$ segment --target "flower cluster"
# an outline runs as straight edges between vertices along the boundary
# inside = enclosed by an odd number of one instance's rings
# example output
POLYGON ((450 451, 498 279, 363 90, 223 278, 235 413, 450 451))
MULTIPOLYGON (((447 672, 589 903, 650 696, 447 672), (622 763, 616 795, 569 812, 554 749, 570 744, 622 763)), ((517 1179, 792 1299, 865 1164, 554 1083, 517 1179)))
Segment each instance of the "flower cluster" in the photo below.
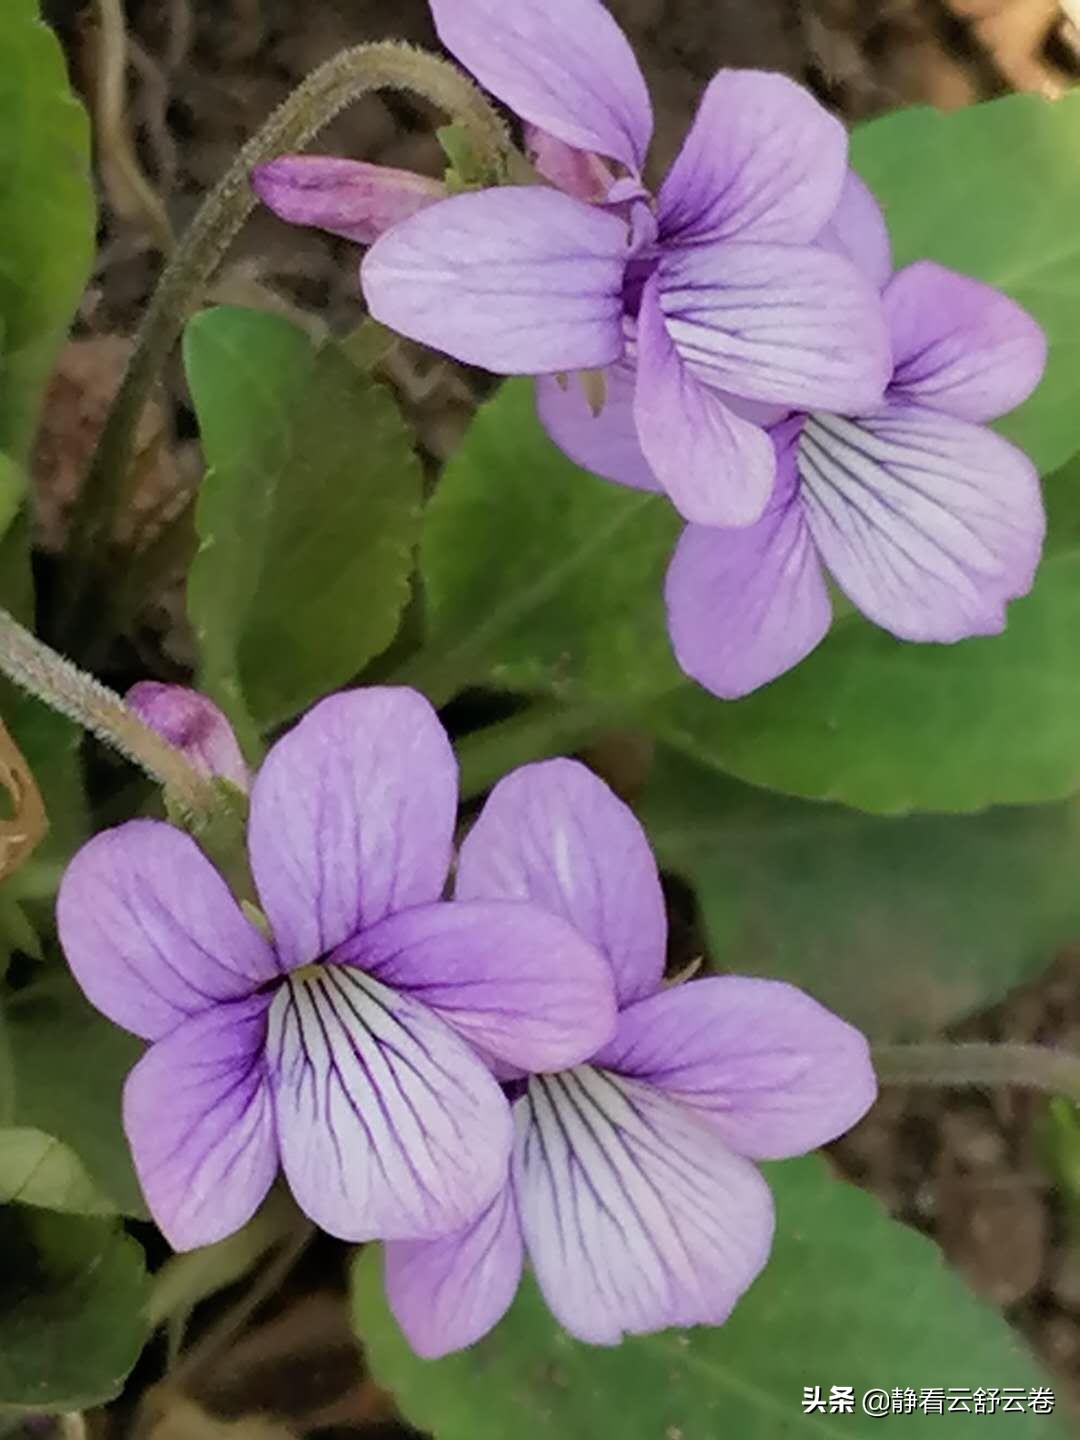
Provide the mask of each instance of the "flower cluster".
POLYGON ((821 641, 832 620, 826 570, 865 615, 902 639, 945 642, 1002 629, 1006 603, 1031 587, 1045 521, 1037 477, 1026 456, 984 425, 1021 402, 1037 384, 1046 358, 1043 332, 1021 308, 991 288, 924 260, 893 273, 887 227, 872 196, 848 167, 844 129, 803 89, 775 73, 721 71, 708 87, 685 143, 655 195, 642 179, 653 124, 646 85, 624 35, 598 0, 430 0, 441 40, 466 68, 523 120, 536 181, 454 194, 438 182, 340 159, 285 157, 257 170, 252 183, 276 213, 371 244, 360 270, 370 313, 396 331, 496 373, 536 375, 540 416, 553 439, 580 464, 619 484, 665 492, 688 523, 668 573, 666 596, 672 644, 685 671, 726 699, 745 694, 791 668, 821 641))
MULTIPOLYGON (((57 907, 61 941, 77 981, 103 1014, 151 1043, 125 1085, 123 1119, 149 1209, 179 1250, 223 1238, 253 1215, 281 1168, 300 1207, 325 1230, 348 1239, 384 1239, 390 1301, 416 1351, 431 1356, 472 1343, 507 1310, 527 1254, 551 1309, 570 1332, 599 1344, 669 1324, 720 1323, 766 1261, 773 1225, 769 1191, 752 1161, 801 1153, 845 1131, 873 1102, 875 1084, 863 1036, 791 985, 719 975, 664 988, 665 911, 654 859, 633 813, 581 764, 563 759, 520 768, 497 785, 459 852, 453 899, 444 899, 457 811, 456 761, 435 712, 415 691, 373 688, 328 697, 272 748, 250 786, 249 861, 259 904, 239 904, 192 839, 166 823, 137 819, 90 839, 66 870, 57 907)), ((227 724, 206 699, 167 687, 136 697, 147 722, 174 736, 186 727, 192 760, 237 755, 227 724)))

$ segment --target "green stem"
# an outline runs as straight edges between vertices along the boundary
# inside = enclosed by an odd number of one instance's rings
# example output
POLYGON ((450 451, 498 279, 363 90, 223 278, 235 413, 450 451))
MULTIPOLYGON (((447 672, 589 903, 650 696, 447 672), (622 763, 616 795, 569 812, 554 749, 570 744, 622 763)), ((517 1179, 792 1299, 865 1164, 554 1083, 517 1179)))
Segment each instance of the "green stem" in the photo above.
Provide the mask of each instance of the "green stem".
POLYGON ((95 561, 110 535, 115 514, 125 500, 138 423, 159 374, 205 286, 257 202, 249 182, 252 169, 277 155, 305 147, 342 109, 373 90, 389 87, 419 95, 469 129, 481 161, 494 174, 504 174, 511 145, 501 120, 471 81, 451 63, 395 41, 358 46, 340 53, 311 74, 240 151, 230 168, 203 202, 181 244, 165 268, 139 330, 132 353, 77 500, 69 533, 66 619, 72 620, 87 602, 95 561))
POLYGON ((464 737, 457 746, 460 769, 460 792, 463 800, 481 793, 509 771, 523 764, 579 749, 610 724, 610 715, 598 706, 567 707, 548 702, 539 702, 509 719, 464 737))
POLYGON ((936 1087, 977 1086, 985 1087, 1016 1086, 1066 1096, 1080 1104, 1080 1057, 1067 1051, 1035 1044, 979 1042, 931 1042, 927 1043, 878 1045, 872 1056, 881 1083, 936 1087))
POLYGON ((183 754, 129 710, 122 698, 42 643, 7 612, 0 609, 0 670, 19 685, 123 754, 163 786, 170 801, 198 827, 210 821, 218 811, 219 799, 214 786, 190 765, 183 754))

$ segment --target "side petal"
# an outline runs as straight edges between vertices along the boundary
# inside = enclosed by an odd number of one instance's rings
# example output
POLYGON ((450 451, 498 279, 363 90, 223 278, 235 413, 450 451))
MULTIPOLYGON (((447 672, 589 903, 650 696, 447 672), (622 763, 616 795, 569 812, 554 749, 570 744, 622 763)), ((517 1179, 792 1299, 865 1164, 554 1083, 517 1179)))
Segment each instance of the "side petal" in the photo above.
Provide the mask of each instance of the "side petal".
POLYGON ((562 918, 531 903, 476 900, 422 906, 394 915, 333 953, 334 968, 354 966, 434 1011, 487 1056, 527 1070, 556 1069, 588 1057, 615 1032, 615 1000, 612 974, 604 955, 562 918))
POLYGON ((777 488, 788 496, 772 503, 766 515, 754 525, 736 530, 689 525, 679 540, 666 576, 665 593, 670 639, 680 667, 707 690, 723 699, 738 699, 793 668, 821 642, 831 623, 831 602, 800 500, 785 478, 794 470, 791 454, 781 457, 782 476, 777 488))
POLYGON ((925 406, 975 423, 995 419, 1021 404, 1037 386, 1045 368, 1048 342, 1040 326, 1023 308, 995 288, 929 261, 919 261, 896 273, 883 296, 896 361, 889 397, 925 406))
POLYGON ((151 1047, 127 1077, 123 1099, 123 1118, 140 1184, 156 1222, 175 1250, 187 1250, 213 1243, 241 1228, 257 1210, 277 1173, 278 1157, 263 1057, 269 996, 258 996, 248 1000, 221 1005, 189 1019, 151 1047))
POLYGON ((656 991, 663 975, 667 933, 666 911, 656 863, 643 829, 631 810, 585 766, 570 759, 555 759, 521 767, 497 782, 459 852, 455 893, 460 900, 527 900, 562 917, 605 954, 613 970, 619 1006, 656 991))
POLYGON ((647 88, 628 40, 599 0, 466 0, 431 0, 431 9, 440 41, 479 82, 523 119, 579 149, 594 151, 640 171, 652 133, 652 114, 647 88))
POLYGON ((634 415, 643 454, 679 513, 691 522, 706 525, 744 525, 753 523, 764 511, 775 477, 775 456, 766 432, 740 416, 682 362, 662 312, 657 280, 654 276, 645 287, 639 311, 637 337, 638 357, 634 415))
POLYGON ((587 1066, 558 1075, 532 1078, 525 1103, 515 1106, 516 1134, 512 1171, 523 1235, 537 1279, 551 1312, 572 1335, 593 1344, 616 1345, 624 1333, 645 1333, 672 1326, 722 1323, 767 1260, 773 1229, 772 1195, 753 1164, 731 1152, 709 1126, 682 1104, 652 1087, 587 1066))
POLYGON ((595 1058, 595 1065, 650 1083, 699 1113, 735 1152, 756 1159, 778 1159, 803 1154, 843 1134, 863 1116, 876 1099, 876 1082, 865 1037, 794 986, 775 981, 716 975, 672 988, 623 1010, 615 1039, 595 1058))
POLYGON ((816 237, 816 245, 851 261, 876 288, 883 290, 892 275, 891 244, 884 215, 871 190, 854 171, 848 169, 838 204, 827 225, 816 237))
POLYGON ((270 1011, 267 1058, 282 1165, 297 1203, 324 1231, 347 1240, 436 1238, 471 1224, 504 1183, 512 1132, 508 1105, 495 1081, 471 1049, 431 1010, 345 965, 322 965, 301 979, 289 978, 278 991, 270 1011))
POLYGON ((74 976, 91 1002, 109 1019, 147 1040, 160 1039, 189 1017, 223 1002, 245 997, 280 973, 272 948, 243 915, 224 882, 190 837, 164 822, 135 820, 97 835, 79 850, 64 874, 56 904, 60 941, 74 976))
POLYGON ((144 680, 131 687, 125 695, 125 703, 144 722, 183 752, 190 764, 203 775, 224 777, 246 793, 250 782, 250 775, 231 724, 218 706, 206 696, 187 687, 144 680))
POLYGON ((877 406, 893 370, 882 302, 875 287, 844 258, 810 246, 723 243, 695 248, 680 248, 665 255, 660 265, 661 302, 668 330, 681 357, 714 387, 747 398, 803 410, 819 408, 853 414, 877 406))
POLYGON ((541 376, 536 379, 537 411, 542 424, 550 437, 575 463, 607 480, 641 490, 658 491, 663 490, 642 452, 634 416, 633 397, 635 380, 633 367, 623 360, 602 372, 605 392, 601 409, 596 414, 591 407, 582 384, 572 374, 562 383, 553 376, 541 376))
POLYGON ((866 616, 902 640, 950 642, 974 635, 998 633, 1004 626, 1006 601, 1028 592, 1033 580, 1046 527, 1037 474, 1025 454, 992 431, 915 406, 882 410, 855 422, 818 414, 807 422, 799 442, 798 462, 808 523, 821 559, 850 598, 866 616))
POLYGON ((393 330, 471 364, 502 374, 537 374, 599 367, 616 360, 622 353, 622 283, 628 249, 629 228, 615 215, 545 187, 507 187, 455 196, 394 227, 369 250, 361 265, 361 284, 372 316, 393 330))
POLYGON ((509 1183, 477 1220, 464 1230, 439 1240, 390 1242, 384 1248, 384 1277, 389 1305, 413 1351, 424 1359, 435 1359, 470 1346, 487 1334, 509 1309, 520 1282, 525 1250, 509 1183))
POLYGON ((457 764, 445 732, 429 702, 412 689, 374 687, 335 695, 317 704, 268 754, 253 785, 249 839, 253 875, 283 963, 290 968, 322 957, 360 929, 395 911, 436 899, 441 894, 449 867, 457 801, 457 764))
POLYGON ((810 92, 782 74, 752 70, 721 70, 707 87, 691 129, 660 191, 661 236, 668 242, 699 244, 732 239, 800 244, 813 240, 836 208, 847 167, 847 136, 843 125, 820 105, 810 92))
POLYGON ((284 155, 262 164, 252 172, 251 185, 261 201, 281 219, 297 225, 318 228, 361 244, 370 244, 396 224, 448 196, 447 187, 440 181, 400 169, 342 158, 323 156, 284 155))

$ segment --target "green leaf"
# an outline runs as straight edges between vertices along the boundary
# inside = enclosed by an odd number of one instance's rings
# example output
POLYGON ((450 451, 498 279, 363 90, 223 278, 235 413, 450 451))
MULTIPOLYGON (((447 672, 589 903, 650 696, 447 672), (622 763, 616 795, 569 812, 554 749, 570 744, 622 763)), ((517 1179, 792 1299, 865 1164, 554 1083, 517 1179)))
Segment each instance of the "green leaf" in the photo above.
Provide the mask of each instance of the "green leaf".
POLYGON ((209 467, 196 512, 201 545, 188 580, 189 609, 201 646, 201 686, 222 704, 252 747, 254 730, 279 723, 354 676, 393 639, 408 593, 421 490, 420 468, 409 435, 387 390, 357 369, 332 343, 317 347, 303 331, 277 316, 227 306, 199 314, 185 332, 184 355, 209 467))
MULTIPOLYGON (((870 1388, 1030 1386, 1047 1384, 1001 1317, 974 1299, 927 1239, 886 1218, 875 1199, 831 1178, 822 1160, 812 1158, 766 1167, 779 1208, 776 1244, 769 1265, 725 1326, 635 1338, 614 1349, 588 1347, 568 1338, 551 1319, 531 1281, 524 1285, 507 1318, 480 1344, 438 1362, 422 1362, 411 1353, 390 1316, 381 1289, 377 1251, 362 1251, 354 1270, 354 1318, 376 1380, 393 1391, 408 1420, 442 1440, 547 1440, 586 1440, 616 1432, 622 1440, 732 1436, 740 1440, 856 1440, 877 1435, 938 1436, 944 1418, 920 1413, 874 1418, 861 1414, 805 1415, 801 1403, 804 1386, 852 1386, 858 1398, 870 1388)), ((1010 1435, 1054 1440, 1067 1432, 1050 1417, 1008 1415, 1010 1435)), ((983 1435, 986 1417, 958 1411, 944 1422, 956 1440, 983 1435)))
POLYGON ((64 1142, 80 1160, 90 1178, 117 1211, 141 1218, 147 1214, 121 1125, 121 1091, 124 1078, 143 1050, 141 1042, 112 1025, 90 1006, 67 976, 57 974, 9 998, 6 1012, 9 1037, 14 1060, 16 1099, 14 1121, 19 1126, 36 1128, 64 1142))
POLYGON ((874 190, 887 213, 897 265, 927 256, 1005 290, 1026 307, 1045 328, 1051 347, 1047 373, 1033 397, 999 427, 1026 450, 1044 473, 1062 465, 1080 446, 1080 192, 1075 179, 1080 160, 1080 92, 1050 103, 1035 95, 1017 95, 945 113, 929 109, 909 109, 857 127, 852 139, 852 162, 874 190))
POLYGON ((0 1407, 55 1411, 82 1410, 117 1396, 148 1335, 143 1310, 149 1290, 140 1246, 106 1220, 60 1215, 23 1206, 0 1207, 0 1333, 0 1407))
POLYGON ((878 1040, 907 1038, 940 1028, 999 999, 1009 988, 1041 972, 1058 946, 1080 936, 1080 806, 1074 801, 1053 806, 997 809, 970 816, 876 817, 838 805, 788 799, 718 775, 672 752, 660 750, 638 809, 662 865, 682 875, 695 889, 714 964, 726 970, 794 981, 878 1040))
POLYGON ((547 439, 536 416, 531 381, 513 380, 503 385, 495 398, 480 409, 461 447, 448 464, 427 510, 421 552, 429 626, 428 651, 436 657, 429 684, 440 700, 462 683, 488 679, 516 689, 541 689, 629 700, 679 682, 664 628, 661 591, 667 559, 681 524, 665 499, 610 484, 579 469, 547 439))
POLYGON ((27 458, 44 387, 90 271, 95 241, 95 208, 90 173, 89 129, 86 114, 70 93, 62 51, 53 33, 39 20, 37 0, 5 0, 0 7, 0 135, 0 293, 0 448, 17 462, 27 458))
POLYGON ((74 1152, 62 1142, 39 1130, 28 1127, 0 1128, 0 1203, 14 1201, 56 1211, 88 1215, 106 1215, 115 1213, 115 1207, 99 1190, 74 1152))

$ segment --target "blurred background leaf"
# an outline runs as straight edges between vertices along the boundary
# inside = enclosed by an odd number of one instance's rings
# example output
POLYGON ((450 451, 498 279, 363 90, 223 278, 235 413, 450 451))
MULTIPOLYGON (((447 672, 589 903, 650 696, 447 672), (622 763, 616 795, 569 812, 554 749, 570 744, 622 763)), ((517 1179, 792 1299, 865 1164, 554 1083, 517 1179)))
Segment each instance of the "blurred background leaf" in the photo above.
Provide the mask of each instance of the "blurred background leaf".
MULTIPOLYGON (((362 1252, 354 1268, 354 1319, 377 1381, 393 1390, 407 1419, 441 1440, 540 1440, 593 1440, 616 1429, 621 1440, 724 1435, 750 1440, 823 1436, 938 1435, 944 1418, 920 1413, 873 1418, 859 1413, 829 1417, 801 1412, 803 1386, 851 1385, 857 1397, 872 1387, 1027 1387, 1048 1383, 1001 1316, 978 1301, 945 1265, 932 1242, 886 1217, 875 1199, 831 1177, 823 1159, 813 1157, 764 1167, 778 1203, 776 1248, 767 1267, 725 1326, 631 1338, 615 1349, 582 1345, 561 1332, 528 1279, 508 1315, 490 1336, 466 1351, 436 1362, 421 1361, 408 1349, 389 1312, 381 1286, 381 1256, 372 1246, 362 1252)), ((1010 1435, 1052 1440, 1069 1433, 1055 1417, 1010 1414, 1010 1435)), ((946 1420, 950 1436, 975 1438, 985 1432, 986 1416, 956 1412, 946 1420)))
POLYGON ((28 1206, 10 1205, 0 1208, 0 1347, 0 1405, 35 1410, 63 1411, 88 1408, 118 1394, 145 1341, 148 1327, 143 1313, 149 1288, 140 1247, 110 1222, 96 1218, 58 1214, 28 1206))
POLYGON ((107 1215, 115 1213, 115 1206, 99 1190, 74 1152, 59 1140, 31 1127, 0 1127, 0 1203, 13 1201, 46 1209, 85 1215, 107 1215))
POLYGON ((677 753, 660 749, 638 808, 662 865, 682 875, 695 890, 713 964, 723 970, 786 979, 804 988, 878 1040, 905 1039, 932 1032, 995 1002, 1010 988, 1041 973, 1056 948, 1080 934, 1080 807, 1075 800, 1051 806, 992 809, 977 815, 878 817, 834 804, 789 799, 716 774, 677 753))
POLYGON ((91 269, 95 236, 95 206, 90 174, 89 129, 86 114, 70 93, 62 50, 53 34, 39 18, 37 0, 4 0, 0 13, 0 136, 0 283, 0 450, 19 463, 27 458, 43 389, 91 269))
POLYGON ((851 162, 875 192, 887 215, 897 266, 925 256, 982 279, 1008 292, 1040 321, 1050 341, 1050 362, 1040 387, 1025 404, 999 424, 1000 429, 1029 453, 1043 474, 1059 467, 1080 447, 1080 144, 1080 91, 1050 102, 1037 95, 1015 95, 947 112, 922 108, 905 110, 856 128, 852 138, 851 162))
POLYGON ((316 346, 305 332, 278 316, 223 306, 198 315, 187 328, 183 351, 209 469, 198 501, 197 522, 201 545, 189 575, 188 606, 200 643, 200 686, 220 702, 251 745, 252 731, 279 723, 352 678, 392 640, 409 593, 422 480, 411 440, 389 392, 356 367, 334 344, 316 346))

